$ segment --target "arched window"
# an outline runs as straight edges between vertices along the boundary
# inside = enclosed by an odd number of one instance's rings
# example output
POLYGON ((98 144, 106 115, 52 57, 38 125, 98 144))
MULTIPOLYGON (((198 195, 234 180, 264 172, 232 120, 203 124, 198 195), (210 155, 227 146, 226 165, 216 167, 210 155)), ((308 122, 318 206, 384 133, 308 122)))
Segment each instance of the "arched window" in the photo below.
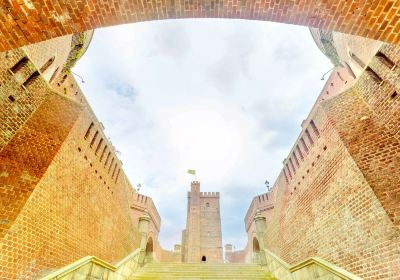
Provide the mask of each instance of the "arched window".
POLYGON ((258 240, 255 236, 253 239, 253 251, 254 253, 258 253, 260 250, 260 248, 258 240))
POLYGON ((202 257, 201 261, 204 262, 206 262, 206 256, 202 256, 202 257))
POLYGON ((209 207, 210 205, 210 203, 208 201, 206 204, 206 207, 209 207))
POLYGON ((40 69, 40 72, 43 73, 49 68, 54 61, 55 59, 54 55, 53 57, 48 60, 40 69))

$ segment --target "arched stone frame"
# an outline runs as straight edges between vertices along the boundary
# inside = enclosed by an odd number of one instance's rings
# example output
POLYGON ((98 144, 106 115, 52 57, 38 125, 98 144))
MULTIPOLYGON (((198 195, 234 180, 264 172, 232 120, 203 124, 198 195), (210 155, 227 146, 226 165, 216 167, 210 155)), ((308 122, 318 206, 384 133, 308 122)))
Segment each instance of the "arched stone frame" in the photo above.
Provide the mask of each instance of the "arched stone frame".
POLYGON ((156 1, 152 0, 144 5, 140 2, 116 0, 95 0, 83 2, 67 1, 60 6, 48 6, 44 0, 38 0, 33 4, 27 1, 19 3, 19 5, 8 5, 0 12, 4 21, 3 26, 9 26, 11 30, 0 30, 0 52, 47 40, 56 37, 102 27, 143 21, 184 18, 225 18, 270 21, 300 25, 351 34, 395 44, 400 42, 400 36, 398 31, 400 24, 396 15, 398 11, 393 1, 389 0, 382 0, 379 5, 370 5, 369 1, 361 0, 348 1, 344 0, 330 1, 320 1, 317 9, 314 1, 301 0, 297 1, 287 0, 258 2, 257 0, 239 1, 222 0, 217 2, 206 0, 179 2, 181 1, 156 1), (50 15, 45 18, 38 18, 37 15, 50 15), (371 23, 371 17, 366 15, 374 15, 375 20, 371 23), (391 17, 386 16, 389 10, 391 17), (20 9, 26 12, 21 14, 20 9))
POLYGON ((260 251, 260 247, 259 243, 258 238, 254 236, 252 242, 252 252, 255 253, 259 253, 260 251))
POLYGON ((260 247, 257 235, 255 230, 252 230, 248 235, 247 250, 245 260, 246 263, 258 263, 259 261, 259 257, 260 247), (256 249, 255 246, 257 243, 258 247, 256 249))
POLYGON ((145 251, 145 263, 147 263, 152 262, 152 261, 154 258, 154 240, 152 236, 149 236, 147 240, 145 251))

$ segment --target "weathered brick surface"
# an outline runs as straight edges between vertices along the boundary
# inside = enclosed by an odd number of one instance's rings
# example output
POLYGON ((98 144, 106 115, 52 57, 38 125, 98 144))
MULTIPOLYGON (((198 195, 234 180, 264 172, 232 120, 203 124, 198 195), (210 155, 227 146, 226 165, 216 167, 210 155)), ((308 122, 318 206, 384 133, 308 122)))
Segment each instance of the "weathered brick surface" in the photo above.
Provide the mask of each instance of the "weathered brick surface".
POLYGON ((74 79, 70 75, 61 76, 50 85, 41 74, 25 87, 21 86, 37 69, 31 59, 14 73, 8 71, 25 56, 31 56, 40 66, 55 49, 46 47, 50 44, 40 44, 43 53, 31 46, 29 55, 21 48, 8 53, 0 62, 1 79, 0 94, 1 99, 0 122, 1 141, 0 154, 0 279, 31 279, 88 255, 94 255, 110 262, 117 262, 139 246, 139 236, 137 229, 138 218, 146 209, 152 217, 150 236, 156 244, 156 253, 161 255, 162 251, 157 240, 160 224, 160 218, 154 205, 150 198, 138 201, 138 196, 134 191, 122 169, 121 163, 117 157, 114 148, 104 134, 102 125, 95 116, 74 79), (16 97, 13 102, 7 96, 11 94, 16 97))
POLYGON ((107 0, 75 1, 47 1, 43 0, 31 1, 8 0, 0 3, 0 51, 10 50, 21 46, 60 36, 96 28, 132 22, 180 18, 231 18, 261 20, 289 23, 338 31, 358 35, 397 44, 400 40, 400 13, 399 15, 400 1, 382 0, 329 0, 325 1, 303 0, 296 1, 288 0, 275 1, 269 0, 264 1, 254 0, 247 1, 233 0, 210 1, 206 0, 190 1, 129 1, 107 0))
POLYGON ((2 190, 1 203, 1 225, 0 238, 6 234, 6 230, 10 227, 36 185, 42 177, 51 162, 61 146, 78 116, 80 107, 70 101, 55 94, 48 94, 41 106, 34 112, 30 118, 14 136, 12 140, 4 147, 0 153, 1 170, 0 185, 2 190))
POLYGON ((188 195, 187 221, 183 239, 183 262, 200 262, 204 256, 207 262, 216 263, 223 262, 222 249, 221 219, 220 214, 219 193, 211 192, 200 192, 200 183, 196 181, 191 183, 191 190, 188 195))
MULTIPOLYGON (((316 107, 303 126, 303 131, 285 163, 284 167, 273 188, 274 205, 273 216, 269 223, 265 240, 267 247, 289 263, 293 264, 313 256, 321 257, 365 279, 397 279, 400 274, 400 243, 399 220, 400 143, 398 138, 399 124, 399 97, 392 94, 399 86, 397 67, 388 68, 376 55, 368 66, 380 76, 382 81, 378 81, 365 71, 353 87, 338 95, 322 102, 316 107), (310 120, 314 121, 317 131, 313 129, 310 120), (297 144, 299 144, 303 157, 298 153, 297 144), (301 139, 306 143, 307 150, 303 147, 301 139), (310 138, 306 133, 307 128, 310 138)), ((396 64, 399 59, 398 47, 383 45, 380 51, 384 53, 396 64)))

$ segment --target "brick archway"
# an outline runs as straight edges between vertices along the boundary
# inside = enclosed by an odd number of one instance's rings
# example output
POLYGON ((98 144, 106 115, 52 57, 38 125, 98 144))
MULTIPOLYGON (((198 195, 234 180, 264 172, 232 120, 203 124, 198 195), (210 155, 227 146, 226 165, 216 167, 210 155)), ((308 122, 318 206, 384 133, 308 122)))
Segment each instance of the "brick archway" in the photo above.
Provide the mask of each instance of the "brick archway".
POLYGON ((400 1, 386 0, 323 0, 188 0, 143 1, 135 0, 92 0, 70 1, 47 1, 43 0, 29 1, 5 0, 0 5, 0 52, 64 35, 102 27, 127 23, 155 20, 183 18, 234 18, 280 22, 338 31, 362 36, 392 43, 398 43, 400 39, 400 1))

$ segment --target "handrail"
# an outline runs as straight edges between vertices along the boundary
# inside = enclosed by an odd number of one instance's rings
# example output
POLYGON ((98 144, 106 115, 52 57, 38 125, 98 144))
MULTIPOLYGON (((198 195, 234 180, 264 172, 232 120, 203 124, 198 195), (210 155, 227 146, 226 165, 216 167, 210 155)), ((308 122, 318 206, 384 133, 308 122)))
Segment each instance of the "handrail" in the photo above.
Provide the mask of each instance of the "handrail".
POLYGON ((138 248, 123 259, 115 265, 113 265, 97 257, 93 256, 87 256, 80 259, 51 273, 40 279, 45 280, 57 279, 62 277, 72 272, 77 270, 87 264, 91 263, 96 264, 111 271, 111 272, 115 272, 121 267, 128 261, 132 259, 136 256, 142 251, 138 248))
POLYGON ((265 249, 265 253, 271 257, 281 265, 293 276, 292 273, 296 272, 303 268, 312 264, 314 264, 325 269, 331 273, 343 279, 348 280, 361 280, 363 279, 345 270, 318 257, 310 257, 293 265, 291 265, 286 262, 267 249, 265 249))

